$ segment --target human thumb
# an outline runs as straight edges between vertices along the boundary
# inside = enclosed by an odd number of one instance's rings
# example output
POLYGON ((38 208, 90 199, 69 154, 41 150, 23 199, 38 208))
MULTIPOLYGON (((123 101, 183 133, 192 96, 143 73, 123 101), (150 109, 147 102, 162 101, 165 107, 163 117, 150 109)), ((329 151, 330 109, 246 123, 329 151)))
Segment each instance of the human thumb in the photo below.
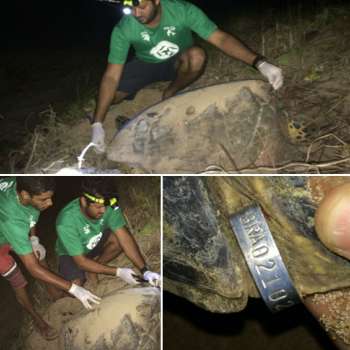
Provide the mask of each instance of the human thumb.
POLYGON ((315 220, 315 227, 318 236, 325 246, 335 253, 344 257, 350 260, 350 184, 346 183, 332 189, 321 202, 316 211, 315 220))

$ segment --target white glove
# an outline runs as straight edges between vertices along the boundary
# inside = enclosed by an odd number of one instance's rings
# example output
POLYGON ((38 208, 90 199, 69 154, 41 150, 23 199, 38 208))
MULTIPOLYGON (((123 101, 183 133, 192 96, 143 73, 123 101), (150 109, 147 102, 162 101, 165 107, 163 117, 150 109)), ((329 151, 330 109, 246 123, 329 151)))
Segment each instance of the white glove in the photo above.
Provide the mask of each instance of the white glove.
POLYGON ((33 252, 37 259, 40 261, 44 260, 46 255, 46 250, 43 245, 42 246, 39 242, 39 237, 35 236, 30 236, 31 245, 32 245, 33 252))
POLYGON ((257 68, 264 77, 266 77, 275 90, 279 89, 283 84, 283 79, 282 70, 278 67, 271 64, 265 61, 262 61, 257 67, 257 68))
POLYGON ((153 286, 156 287, 160 287, 161 279, 160 280, 160 275, 158 273, 150 272, 152 271, 147 271, 143 274, 143 278, 153 286))
POLYGON ((94 143, 97 152, 100 153, 104 153, 106 148, 105 141, 104 142, 105 136, 105 132, 103 128, 102 123, 98 122, 96 122, 92 124, 92 137, 91 142, 94 143))
POLYGON ((99 304, 101 299, 97 296, 93 294, 89 291, 82 287, 73 283, 68 292, 75 297, 81 301, 85 308, 90 310, 94 308, 90 305, 90 301, 92 303, 99 304))
POLYGON ((136 274, 132 269, 128 268, 117 268, 116 272, 116 276, 119 277, 123 280, 129 284, 134 285, 141 283, 137 280, 137 276, 136 274))

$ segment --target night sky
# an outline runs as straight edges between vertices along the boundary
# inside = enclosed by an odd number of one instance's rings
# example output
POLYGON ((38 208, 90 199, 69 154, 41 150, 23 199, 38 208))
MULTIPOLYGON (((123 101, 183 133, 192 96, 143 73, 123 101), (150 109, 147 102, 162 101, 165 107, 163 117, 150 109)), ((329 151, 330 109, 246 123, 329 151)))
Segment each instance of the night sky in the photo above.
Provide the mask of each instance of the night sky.
MULTIPOLYGON (((119 5, 93 0, 58 0, 54 1, 48 0, 10 0, 2 2, 0 14, 0 26, 2 37, 2 47, 11 47, 44 42, 48 46, 60 46, 82 41, 95 43, 106 39, 114 25, 118 22, 121 13, 119 5)), ((211 17, 216 19, 222 14, 236 14, 242 11, 259 11, 263 8, 283 8, 297 1, 285 0, 247 0, 243 1, 233 0, 222 0, 218 1, 206 0, 191 0, 204 10, 211 17)), ((317 3, 322 1, 313 0, 308 3, 317 3)))
MULTIPOLYGON (((77 43, 81 45, 100 44, 106 44, 109 39, 109 35, 114 25, 118 22, 121 12, 119 5, 93 0, 5 0, 1 2, 0 18, 1 48, 11 47, 19 47, 44 43, 48 47, 62 47, 77 43)), ((201 8, 219 24, 221 16, 238 15, 243 11, 247 13, 258 13, 275 9, 285 11, 292 6, 297 6, 300 2, 304 6, 321 7, 327 4, 345 2, 345 0, 310 0, 306 2, 301 0, 221 0, 217 1, 209 0, 190 0, 201 8)))

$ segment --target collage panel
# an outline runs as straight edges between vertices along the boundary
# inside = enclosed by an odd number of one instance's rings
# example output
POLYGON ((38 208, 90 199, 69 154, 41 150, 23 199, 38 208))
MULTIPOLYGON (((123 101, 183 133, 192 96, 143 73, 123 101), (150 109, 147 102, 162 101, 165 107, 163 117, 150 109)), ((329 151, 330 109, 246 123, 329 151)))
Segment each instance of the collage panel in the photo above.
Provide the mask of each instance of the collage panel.
POLYGON ((168 350, 177 349, 241 349, 348 349, 350 341, 349 323, 350 292, 349 205, 350 177, 309 176, 167 176, 163 180, 163 328, 163 348, 168 350))
POLYGON ((349 173, 349 95, 349 41, 348 21, 350 10, 347 0, 269 0, 265 1, 195 0, 61 0, 53 10, 50 1, 14 0, 3 3, 0 22, 4 49, 0 56, 1 104, 0 172, 20 174, 132 174, 263 173, 349 173))
POLYGON ((0 348, 13 350, 116 349, 161 349, 161 277, 160 176, 134 177, 96 176, 90 177, 18 176, 0 178, 0 297, 1 313, 0 348))

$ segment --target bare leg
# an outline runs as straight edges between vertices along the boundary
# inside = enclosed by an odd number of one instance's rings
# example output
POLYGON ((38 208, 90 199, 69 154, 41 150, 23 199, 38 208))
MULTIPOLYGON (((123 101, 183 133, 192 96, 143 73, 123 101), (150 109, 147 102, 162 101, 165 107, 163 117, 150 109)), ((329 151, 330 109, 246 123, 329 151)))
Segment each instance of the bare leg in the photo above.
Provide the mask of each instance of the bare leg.
POLYGON ((176 79, 165 89, 163 95, 163 100, 174 95, 180 90, 186 87, 192 83, 200 77, 204 70, 206 59, 206 54, 204 50, 198 47, 193 47, 183 52, 179 59, 176 79))
POLYGON ((27 292, 26 287, 14 289, 15 294, 17 300, 20 304, 31 316, 36 326, 40 333, 45 339, 50 340, 56 339, 58 335, 56 331, 34 310, 33 305, 31 301, 27 292))
MULTIPOLYGON (((122 252, 122 248, 121 248, 117 238, 114 234, 110 234, 110 235, 105 243, 102 254, 95 260, 101 264, 105 264, 109 262, 118 256, 122 252)), ((88 279, 93 283, 97 283, 98 282, 98 278, 96 273, 87 272, 88 279)))

